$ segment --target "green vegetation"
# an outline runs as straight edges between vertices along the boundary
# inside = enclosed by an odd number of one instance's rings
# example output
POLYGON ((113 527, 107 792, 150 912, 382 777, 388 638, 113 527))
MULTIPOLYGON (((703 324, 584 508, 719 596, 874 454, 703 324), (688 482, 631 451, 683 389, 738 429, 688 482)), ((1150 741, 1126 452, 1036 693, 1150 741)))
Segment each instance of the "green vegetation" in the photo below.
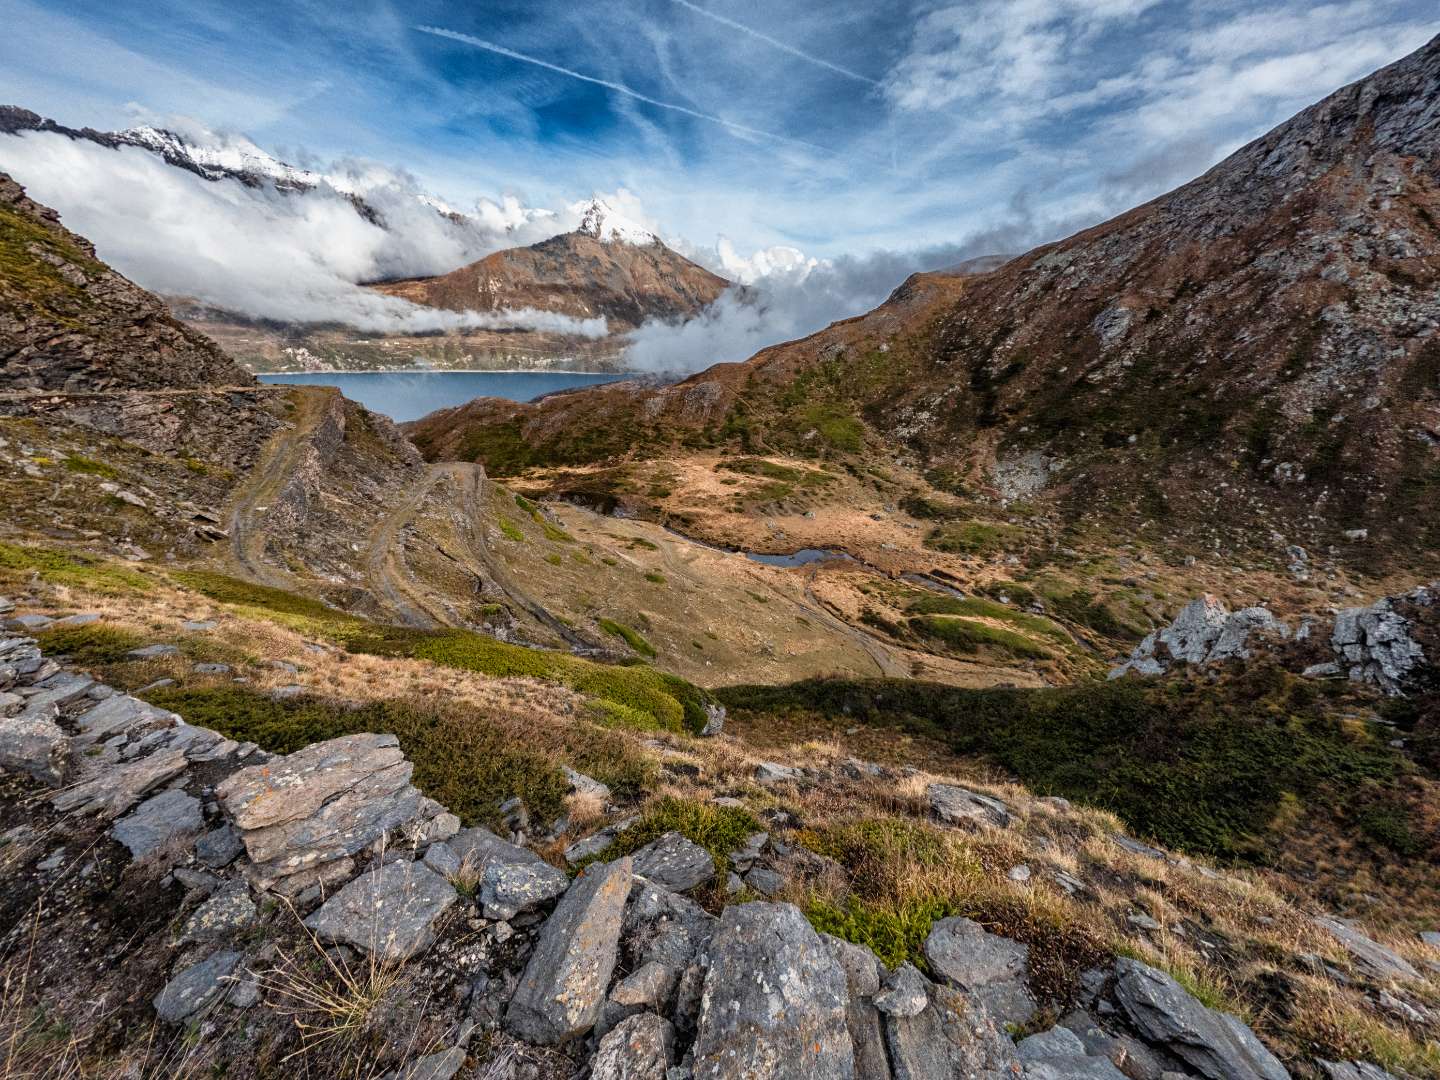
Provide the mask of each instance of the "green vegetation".
POLYGON ((102 462, 77 454, 68 454, 62 462, 67 471, 100 476, 110 480, 118 477, 118 472, 111 466, 102 462))
POLYGON ((141 573, 123 566, 83 554, 0 543, 0 582, 21 582, 33 572, 47 583, 114 594, 135 591, 145 592, 152 588, 152 581, 141 573))
POLYGON ((132 631, 99 623, 80 626, 45 628, 34 635, 46 655, 67 656, 79 667, 86 668, 127 661, 127 653, 154 642, 132 631))
POLYGON ((503 536, 514 542, 521 543, 525 542, 525 537, 523 533, 514 522, 502 516, 498 520, 498 526, 503 536))
POLYGON ((592 725, 577 725, 558 747, 543 747, 475 710, 461 707, 422 708, 403 701, 339 702, 308 696, 278 700, 262 692, 231 686, 200 689, 166 688, 145 695, 152 704, 183 714, 189 722, 217 730, 231 738, 252 741, 273 753, 291 753, 307 745, 347 734, 371 732, 394 733, 414 767, 415 786, 460 816, 468 824, 498 825, 497 806, 517 794, 541 821, 553 821, 562 811, 568 785, 556 762, 557 753, 572 766, 603 781, 624 797, 638 795, 652 780, 652 764, 637 755, 623 738, 592 725))
MULTIPOLYGON (((1392 820, 1403 805, 1396 790, 1409 766, 1376 735, 1341 723, 1314 686, 1262 663, 1218 682, 1173 680, 1157 684, 1128 680, 1044 689, 965 689, 901 680, 852 681, 815 680, 786 687, 731 687, 716 692, 729 707, 754 712, 798 710, 905 730, 945 741, 956 753, 982 755, 1009 770, 1036 793, 1060 795, 1115 812, 1132 829, 1174 848, 1229 859, 1264 859, 1272 821, 1290 798, 1312 814, 1330 813, 1341 805, 1354 821, 1372 807, 1388 808, 1377 821, 1392 820)), ((1401 838, 1393 824, 1375 824, 1371 830, 1401 838)))
POLYGON ((68 326, 75 327, 74 312, 91 304, 83 286, 71 280, 63 270, 66 265, 77 268, 86 279, 100 278, 105 268, 75 244, 29 216, 12 207, 0 207, 0 293, 12 304, 21 305, 68 326))
POLYGON ((757 820, 745 809, 671 797, 665 797, 646 808, 639 821, 619 834, 613 845, 599 856, 608 861, 633 853, 668 832, 677 832, 708 851, 714 861, 719 879, 723 881, 729 868, 728 855, 742 846, 747 837, 762 828, 757 820))
POLYGON ((656 655, 656 650, 641 634, 629 627, 607 618, 599 618, 597 624, 601 630, 611 635, 622 639, 639 655, 653 659, 656 655))
POLYGON ((644 575, 645 580, 653 584, 663 585, 667 580, 664 575, 656 571, 647 571, 644 575))
POLYGON ((939 525, 929 532, 923 542, 925 546, 946 553, 989 556, 1019 546, 1024 534, 1021 529, 1006 524, 974 521, 964 521, 939 525))
POLYGON ((1049 619, 1005 605, 974 597, 963 598, 940 595, 926 595, 915 600, 906 607, 908 612, 918 615, 948 615, 982 617, 1013 624, 1030 633, 1046 637, 1066 646, 1072 643, 1069 635, 1049 619))
POLYGON ((971 654, 987 649, 1022 658, 1039 659, 1052 658, 1052 653, 1024 635, 971 619, 946 616, 916 616, 909 619, 909 626, 918 633, 941 642, 956 652, 971 654))
POLYGON ((801 431, 814 430, 823 444, 828 448, 845 453, 857 453, 863 448, 865 428, 859 418, 838 404, 819 403, 811 405, 799 411, 796 419, 801 431))
POLYGON ((551 553, 545 556, 545 561, 550 564, 557 567, 563 565, 564 559, 557 553, 551 553))
POLYGON ((421 630, 377 624, 330 608, 319 601, 210 572, 187 571, 174 573, 176 580, 248 615, 281 623, 308 635, 332 640, 353 652, 417 658, 498 678, 527 677, 558 682, 580 692, 623 706, 647 718, 649 727, 667 730, 700 732, 706 723, 706 692, 678 677, 643 666, 615 666, 599 664, 565 654, 526 648, 463 629, 421 630))

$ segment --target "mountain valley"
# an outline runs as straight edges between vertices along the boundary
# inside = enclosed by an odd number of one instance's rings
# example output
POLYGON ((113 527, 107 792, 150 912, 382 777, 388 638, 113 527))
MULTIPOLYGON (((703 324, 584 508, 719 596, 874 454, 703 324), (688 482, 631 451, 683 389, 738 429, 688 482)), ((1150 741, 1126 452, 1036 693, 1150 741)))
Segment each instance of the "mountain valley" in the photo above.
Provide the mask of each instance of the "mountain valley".
MULTIPOLYGON (((1326 98, 1175 191, 1061 242, 905 280, 879 308, 674 383, 631 379, 520 403, 485 398, 400 426, 325 387, 261 385, 247 368, 260 350, 308 366, 321 339, 164 302, 112 269, 52 211, 0 174, 0 987, 0 1077, 385 1077, 391 1080, 903 1080, 1419 1080, 1440 1075, 1440 591, 1440 67, 1438 39, 1326 98)), ((575 230, 432 277, 375 284, 374 291, 449 313, 528 308, 625 330, 695 316, 731 286, 597 200, 575 230)), ((433 339, 458 366, 554 348, 605 369, 613 342, 492 329, 433 339)), ((278 184, 266 160, 198 161, 158 134, 126 144, 246 183, 278 184)), ((90 140, 113 138, 6 111, 5 124, 90 140)), ((364 337, 374 367, 406 344, 364 337)), ((283 176, 297 190, 327 181, 303 169, 283 176)))

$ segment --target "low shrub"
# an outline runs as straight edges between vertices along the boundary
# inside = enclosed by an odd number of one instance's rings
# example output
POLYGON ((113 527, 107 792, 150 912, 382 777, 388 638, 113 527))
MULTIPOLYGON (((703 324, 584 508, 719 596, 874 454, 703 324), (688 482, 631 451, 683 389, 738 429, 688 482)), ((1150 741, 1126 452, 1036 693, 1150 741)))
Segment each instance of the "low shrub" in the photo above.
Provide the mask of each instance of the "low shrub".
POLYGON ((706 850, 715 862, 717 875, 722 881, 729 869, 728 855, 741 847, 747 837, 762 828, 754 816, 743 808, 717 806, 711 803, 666 796, 647 807, 637 822, 619 835, 613 845, 601 855, 607 861, 633 853, 668 832, 677 832, 706 850))
POLYGON ((656 655, 656 650, 641 634, 629 627, 607 618, 599 618, 597 624, 601 630, 611 635, 622 639, 639 655, 653 659, 656 655))
POLYGON ((909 621, 910 627, 917 632, 940 642, 956 652, 971 654, 979 652, 983 649, 1022 658, 1043 659, 1052 658, 1052 653, 1026 636, 971 619, 947 616, 914 616, 909 621))
POLYGON ((121 565, 83 554, 36 547, 0 543, 0 581, 20 582, 32 572, 49 584, 86 589, 109 594, 150 591, 154 585, 144 574, 121 565))

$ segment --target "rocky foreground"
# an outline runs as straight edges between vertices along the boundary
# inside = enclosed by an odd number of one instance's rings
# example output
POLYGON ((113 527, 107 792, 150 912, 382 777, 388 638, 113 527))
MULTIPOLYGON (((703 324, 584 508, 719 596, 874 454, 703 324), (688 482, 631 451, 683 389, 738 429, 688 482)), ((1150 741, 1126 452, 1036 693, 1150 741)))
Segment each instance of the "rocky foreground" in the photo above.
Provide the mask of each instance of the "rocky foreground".
MULTIPOLYGON (((441 1079, 457 1076, 666 1080, 741 1078, 1038 1078, 1276 1080, 1292 1074, 1239 1018, 1207 1007, 1167 972, 1124 956, 1091 968, 1071 1001, 1045 1000, 1027 980, 1028 948, 957 916, 934 922, 923 945, 929 975, 906 963, 891 971, 867 948, 817 932, 791 903, 737 902, 714 915, 685 895, 716 874, 709 852, 674 832, 629 855, 605 861, 613 830, 576 842, 566 852, 568 874, 525 847, 522 819, 509 839, 462 822, 410 784, 412 768, 390 734, 345 735, 281 757, 223 737, 46 659, 30 637, 0 637, 0 764, 8 774, 3 839, 6 901, 29 908, 3 939, 7 978, 93 1002, 89 1042, 143 1075, 294 1075, 253 1048, 293 1025, 313 1074, 441 1079), (376 1000, 400 989, 407 1026, 380 1045, 352 1046, 345 1036, 376 1000)), ((1340 920, 1320 921, 1378 988, 1417 983, 1425 977, 1409 961, 1340 920)), ((957 786, 931 785, 935 819, 960 829, 1004 828, 1006 804, 957 786)), ((765 893, 761 856, 785 845, 758 832, 731 856, 733 892, 765 893)), ((1331 1080, 1378 1080, 1391 1074, 1365 1062, 1303 1062, 1331 1080)), ((762 765, 761 784, 779 784, 803 775, 782 765, 762 765)), ((572 773, 572 785, 600 797, 597 782, 572 773)), ((1165 860, 1164 853, 1129 840, 1138 854, 1165 860)))

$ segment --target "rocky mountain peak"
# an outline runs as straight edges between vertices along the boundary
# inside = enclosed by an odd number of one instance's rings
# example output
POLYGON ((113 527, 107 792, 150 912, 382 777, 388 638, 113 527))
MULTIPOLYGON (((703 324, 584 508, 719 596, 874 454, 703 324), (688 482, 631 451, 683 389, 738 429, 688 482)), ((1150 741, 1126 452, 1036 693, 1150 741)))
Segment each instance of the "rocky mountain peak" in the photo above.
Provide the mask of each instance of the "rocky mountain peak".
POLYGON ((642 246, 659 243, 659 238, 652 232, 616 211, 605 201, 597 197, 579 207, 581 211, 581 223, 575 231, 592 237, 604 243, 622 243, 642 246))

